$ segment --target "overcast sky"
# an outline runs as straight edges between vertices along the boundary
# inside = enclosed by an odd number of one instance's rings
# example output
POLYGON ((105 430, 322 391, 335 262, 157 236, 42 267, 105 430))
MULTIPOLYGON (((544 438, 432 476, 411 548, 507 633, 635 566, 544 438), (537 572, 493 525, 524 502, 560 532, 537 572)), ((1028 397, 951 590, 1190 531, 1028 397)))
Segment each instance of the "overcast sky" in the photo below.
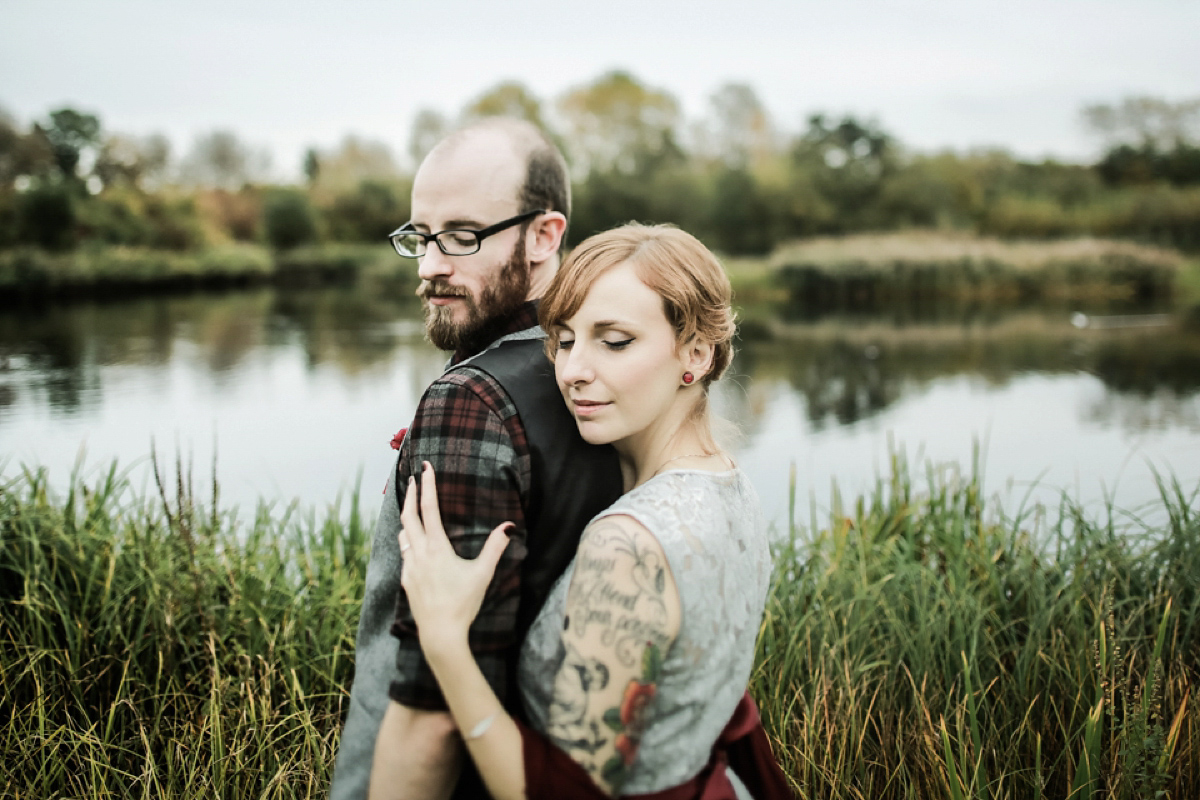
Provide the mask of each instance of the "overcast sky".
POLYGON ((1200 96, 1200 2, 1193 0, 949 0, 938 2, 858 0, 708 2, 704 0, 608 0, 597 2, 342 0, 79 0, 0 0, 0 105, 24 124, 66 104, 99 115, 107 130, 134 134, 167 133, 180 155, 198 134, 221 128, 273 151, 277 174, 296 175, 305 146, 333 147, 348 133, 386 142, 402 161, 412 117, 425 106, 453 116, 471 99, 503 79, 518 79, 546 102, 612 68, 626 68, 645 83, 674 93, 689 119, 705 114, 709 93, 726 81, 747 82, 757 90, 780 129, 795 133, 816 110, 871 118, 916 150, 999 146, 1026 157, 1091 158, 1100 147, 1079 122, 1081 106, 1143 93, 1177 101, 1200 96))

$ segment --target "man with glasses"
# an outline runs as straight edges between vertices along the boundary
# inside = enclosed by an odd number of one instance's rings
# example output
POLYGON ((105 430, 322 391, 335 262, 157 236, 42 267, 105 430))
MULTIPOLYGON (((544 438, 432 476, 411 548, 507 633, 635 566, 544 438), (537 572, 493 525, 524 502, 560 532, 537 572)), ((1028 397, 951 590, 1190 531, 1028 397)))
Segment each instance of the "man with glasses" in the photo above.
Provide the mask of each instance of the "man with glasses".
POLYGON ((425 461, 434 466, 444 526, 461 557, 476 558, 491 530, 506 520, 516 524, 469 638, 476 660, 510 713, 522 715, 516 687, 516 664, 520 644, 551 586, 570 561, 585 523, 619 496, 622 483, 614 451, 584 444, 556 386, 535 307, 557 270, 570 207, 569 181, 563 156, 534 126, 513 120, 490 119, 454 133, 431 151, 413 181, 412 218, 389 236, 398 255, 416 260, 428 339, 439 348, 453 353, 445 373, 428 388, 401 443, 397 465, 389 480, 374 539, 356 645, 356 671, 331 794, 333 800, 371 797, 487 797, 419 647, 416 630, 400 587, 399 510, 410 476, 419 476, 425 461))

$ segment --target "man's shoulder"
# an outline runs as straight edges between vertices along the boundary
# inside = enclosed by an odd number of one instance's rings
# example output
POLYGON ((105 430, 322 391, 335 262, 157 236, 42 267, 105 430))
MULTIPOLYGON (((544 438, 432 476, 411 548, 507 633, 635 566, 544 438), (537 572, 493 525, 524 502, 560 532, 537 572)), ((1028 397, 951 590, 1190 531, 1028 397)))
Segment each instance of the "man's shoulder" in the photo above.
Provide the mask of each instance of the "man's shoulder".
POLYGON ((515 407, 510 396, 503 386, 488 372, 470 365, 464 365, 450 369, 431 384, 426 391, 418 408, 418 414, 449 408, 484 410, 505 418, 515 413, 515 407))

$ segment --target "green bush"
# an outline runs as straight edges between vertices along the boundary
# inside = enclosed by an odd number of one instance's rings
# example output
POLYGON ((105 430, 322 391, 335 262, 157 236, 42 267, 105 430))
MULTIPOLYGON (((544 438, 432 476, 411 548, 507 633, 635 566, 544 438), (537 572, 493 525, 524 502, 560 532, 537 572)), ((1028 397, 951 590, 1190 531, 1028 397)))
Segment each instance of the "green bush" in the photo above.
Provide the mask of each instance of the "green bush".
POLYGON ((263 213, 266 240, 271 246, 279 250, 287 250, 316 240, 317 234, 316 219, 307 195, 303 192, 290 190, 276 190, 267 195, 264 202, 263 213))
POLYGON ((65 182, 42 182, 17 196, 17 242, 31 244, 51 250, 64 250, 74 245, 76 240, 76 211, 75 190, 65 182))
POLYGON ((329 240, 341 242, 383 242, 388 234, 408 220, 410 187, 406 184, 395 185, 379 181, 362 181, 353 192, 336 196, 330 206, 321 210, 329 240))

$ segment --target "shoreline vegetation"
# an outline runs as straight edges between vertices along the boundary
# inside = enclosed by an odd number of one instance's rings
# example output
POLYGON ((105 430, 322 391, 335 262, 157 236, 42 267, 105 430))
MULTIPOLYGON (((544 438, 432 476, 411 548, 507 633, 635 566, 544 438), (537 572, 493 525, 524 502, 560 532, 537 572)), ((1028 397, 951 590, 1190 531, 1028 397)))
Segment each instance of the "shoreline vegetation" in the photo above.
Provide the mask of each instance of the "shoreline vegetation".
MULTIPOLYGON (((931 230, 811 238, 783 245, 769 256, 723 258, 740 303, 766 303, 800 309, 835 307, 870 311, 900 304, 966 302, 1008 307, 1037 302, 1082 302, 1136 305, 1177 302, 1200 305, 1200 261, 1173 249, 1108 239, 1010 240, 931 230)), ((278 251, 257 244, 241 243, 183 252, 119 246, 92 246, 60 254, 28 246, 0 251, 0 302, 63 297, 90 297, 262 286, 302 286, 384 279, 403 297, 417 287, 416 271, 403 269, 387 244, 319 244, 278 251)))
MULTIPOLYGON (((760 635, 752 687, 781 765, 805 798, 1093 798, 1192 797, 1200 795, 1200 719, 1195 692, 1200 675, 1200 490, 1161 476, 1159 501, 1146 508, 1086 512, 1064 496, 1058 507, 999 508, 973 472, 942 466, 915 475, 900 457, 872 493, 779 534, 776 575, 760 635)), ((9 710, 0 735, 2 782, 10 797, 325 797, 353 671, 354 639, 371 532, 356 495, 320 514, 297 507, 261 505, 249 515, 221 507, 216 481, 211 499, 194 497, 191 470, 176 462, 174 478, 156 471, 158 496, 137 496, 115 464, 89 483, 75 475, 64 494, 53 493, 44 470, 26 469, 0 483, 0 705, 9 710)))
POLYGON ((95 297, 251 287, 264 285, 303 286, 353 282, 366 275, 383 275, 415 288, 418 279, 397 268, 390 245, 366 244, 329 244, 304 246, 284 251, 274 251, 265 245, 236 243, 195 251, 176 251, 120 246, 82 248, 72 252, 56 253, 29 247, 0 251, 0 302, 29 299, 95 297))

